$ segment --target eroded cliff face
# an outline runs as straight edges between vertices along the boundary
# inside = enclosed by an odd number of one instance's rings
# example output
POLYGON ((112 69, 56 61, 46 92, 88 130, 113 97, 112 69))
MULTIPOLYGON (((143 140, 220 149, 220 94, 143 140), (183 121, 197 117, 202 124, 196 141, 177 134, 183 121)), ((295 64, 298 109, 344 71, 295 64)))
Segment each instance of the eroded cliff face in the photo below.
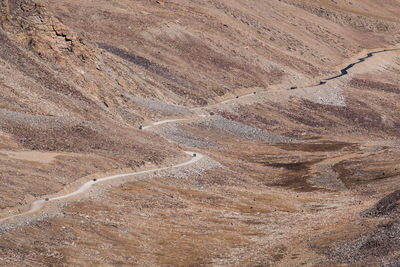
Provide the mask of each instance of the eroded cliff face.
POLYGON ((2 1, 1 16, 1 25, 3 29, 15 38, 23 48, 30 50, 40 57, 53 63, 68 64, 72 65, 76 68, 83 64, 94 63, 94 51, 90 47, 85 45, 83 39, 79 38, 66 27, 57 19, 53 16, 49 14, 43 6, 32 1, 10 1, 6 0, 2 1))

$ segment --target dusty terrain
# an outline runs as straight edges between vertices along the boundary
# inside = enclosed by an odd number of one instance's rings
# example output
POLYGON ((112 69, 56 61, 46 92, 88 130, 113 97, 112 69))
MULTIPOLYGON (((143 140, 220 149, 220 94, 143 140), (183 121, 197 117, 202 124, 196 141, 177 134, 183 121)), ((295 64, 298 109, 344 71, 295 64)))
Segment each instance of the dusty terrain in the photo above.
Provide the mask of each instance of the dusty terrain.
POLYGON ((0 266, 203 266, 398 266, 400 261, 399 183, 400 179, 400 32, 400 1, 353 0, 247 1, 238 0, 152 1, 0 0, 0 176, 1 182, 0 209, 0 266), (83 194, 64 200, 52 200, 74 191, 87 182, 118 174, 141 172, 146 170, 154 171, 94 185, 83 194), (349 69, 347 74, 317 86, 367 54, 382 51, 349 69), (34 200, 49 199, 38 212, 26 214, 34 200), (189 159, 184 150, 205 156, 192 164, 180 165, 189 159))

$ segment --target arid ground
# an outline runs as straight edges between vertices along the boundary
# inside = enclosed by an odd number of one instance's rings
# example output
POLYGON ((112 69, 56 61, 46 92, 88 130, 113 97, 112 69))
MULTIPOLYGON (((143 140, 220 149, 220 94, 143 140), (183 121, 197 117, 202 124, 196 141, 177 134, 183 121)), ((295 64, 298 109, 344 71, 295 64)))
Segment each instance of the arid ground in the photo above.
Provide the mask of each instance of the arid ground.
POLYGON ((276 0, 266 1, 244 0, 87 0, 0 0, 0 266, 400 266, 400 0, 276 0), (70 193, 83 188, 82 193, 66 198, 70 193))

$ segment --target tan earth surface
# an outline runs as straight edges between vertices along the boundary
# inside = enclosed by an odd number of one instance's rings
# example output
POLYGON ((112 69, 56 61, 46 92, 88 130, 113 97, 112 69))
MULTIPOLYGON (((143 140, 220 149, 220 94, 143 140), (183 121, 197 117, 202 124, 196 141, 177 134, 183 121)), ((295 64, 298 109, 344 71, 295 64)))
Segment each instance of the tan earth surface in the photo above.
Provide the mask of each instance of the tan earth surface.
POLYGON ((0 0, 0 266, 380 266, 400 266, 400 75, 400 1, 352 0, 277 0, 267 1, 229 0, 139 0, 135 1, 121 0, 0 0), (346 75, 340 76, 341 70, 354 63, 346 75))

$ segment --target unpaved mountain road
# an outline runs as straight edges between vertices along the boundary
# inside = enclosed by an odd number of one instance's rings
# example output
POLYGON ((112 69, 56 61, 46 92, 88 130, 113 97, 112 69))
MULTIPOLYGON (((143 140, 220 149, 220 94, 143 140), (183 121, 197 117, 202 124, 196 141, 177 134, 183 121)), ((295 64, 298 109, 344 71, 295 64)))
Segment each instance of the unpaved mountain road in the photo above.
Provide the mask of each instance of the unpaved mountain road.
POLYGON ((191 159, 185 162, 176 165, 147 170, 109 176, 97 179, 93 179, 87 182, 82 185, 76 190, 72 192, 63 195, 41 199, 36 201, 32 203, 28 211, 10 216, 0 219, 0 223, 6 222, 16 218, 23 218, 27 216, 35 213, 41 210, 45 205, 47 203, 54 201, 67 200, 67 199, 84 193, 90 189, 94 185, 103 183, 107 181, 128 177, 135 176, 167 170, 171 169, 184 167, 195 163, 200 160, 204 157, 203 155, 198 153, 190 152, 185 151, 185 153, 191 156, 191 159))
MULTIPOLYGON (((367 52, 366 56, 356 59, 358 60, 349 64, 345 67, 340 70, 341 74, 321 80, 321 82, 317 84, 311 85, 292 88, 292 90, 297 89, 316 87, 323 85, 330 81, 340 78, 348 74, 350 69, 359 64, 365 62, 369 58, 373 57, 376 54, 396 51, 400 51, 400 48, 392 47, 393 48, 382 49, 375 51, 371 52, 367 52)), ((201 111, 208 108, 214 107, 220 105, 231 103, 241 99, 257 95, 258 93, 269 92, 272 90, 264 89, 266 90, 260 90, 249 93, 242 95, 238 95, 234 97, 227 99, 217 103, 202 107, 191 108, 190 111, 194 112, 198 117, 204 118, 211 116, 208 114, 196 114, 196 112, 201 111)), ((191 121, 197 119, 196 117, 188 117, 190 118, 185 118, 169 119, 151 123, 151 124, 142 127, 143 130, 147 130, 160 125, 177 122, 191 121)))
MULTIPOLYGON (((94 185, 99 184, 106 181, 144 174, 170 169, 183 167, 194 163, 205 157, 201 154, 192 157, 192 159, 186 162, 172 166, 136 172, 122 174, 105 177, 98 179, 94 179, 85 183, 76 190, 66 194, 55 197, 37 200, 31 204, 30 208, 28 211, 6 217, 0 219, 0 224, 16 218, 22 218, 40 211, 45 205, 47 203, 52 201, 63 200, 79 195, 85 192, 94 185)), ((348 74, 348 70, 352 68, 356 65, 366 61, 366 59, 371 57, 375 54, 400 50, 399 48, 391 48, 368 53, 365 57, 360 58, 355 62, 348 65, 341 70, 341 74, 333 77, 322 80, 319 84, 313 86, 313 87, 325 84, 328 81, 336 79, 348 74)), ((205 118, 210 115, 200 114, 196 114, 197 117, 173 119, 169 119, 156 122, 150 124, 142 127, 143 130, 148 130, 154 127, 169 123, 196 120, 198 117, 205 118)), ((253 96, 259 92, 269 91, 267 90, 261 90, 261 91, 249 93, 241 96, 236 96, 233 98, 222 101, 221 102, 204 107, 194 108, 190 110, 195 112, 203 109, 222 104, 232 102, 238 99, 253 96)), ((188 154, 193 154, 193 152, 184 152, 188 154)))

